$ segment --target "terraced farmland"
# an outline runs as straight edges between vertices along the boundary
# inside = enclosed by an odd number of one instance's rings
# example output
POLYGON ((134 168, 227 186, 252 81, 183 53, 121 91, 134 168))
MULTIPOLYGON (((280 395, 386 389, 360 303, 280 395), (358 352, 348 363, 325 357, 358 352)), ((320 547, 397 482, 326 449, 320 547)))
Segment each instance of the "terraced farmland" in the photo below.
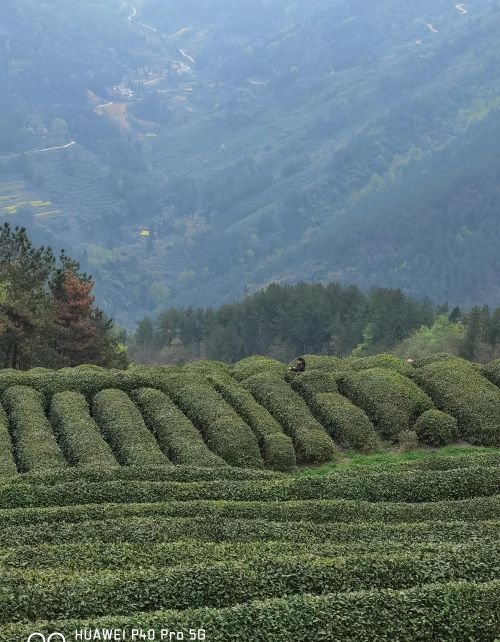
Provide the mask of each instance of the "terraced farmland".
POLYGON ((31 633, 60 631, 71 641, 81 629, 125 629, 130 640, 134 629, 153 630, 157 640, 166 629, 176 635, 162 639, 276 642, 329 640, 462 640, 493 641, 500 635, 500 453, 496 448, 460 457, 430 457, 396 465, 335 466, 325 475, 296 472, 295 464, 314 464, 342 458, 343 446, 366 452, 398 442, 398 431, 415 430, 424 444, 437 437, 443 442, 468 439, 474 444, 497 445, 500 432, 498 362, 482 368, 448 356, 411 366, 388 357, 349 360, 306 357, 312 368, 296 376, 279 363, 254 357, 231 367, 206 361, 181 368, 132 368, 121 373, 88 366, 54 372, 40 369, 29 372, 0 371, 0 571, 0 641, 26 641, 31 633))

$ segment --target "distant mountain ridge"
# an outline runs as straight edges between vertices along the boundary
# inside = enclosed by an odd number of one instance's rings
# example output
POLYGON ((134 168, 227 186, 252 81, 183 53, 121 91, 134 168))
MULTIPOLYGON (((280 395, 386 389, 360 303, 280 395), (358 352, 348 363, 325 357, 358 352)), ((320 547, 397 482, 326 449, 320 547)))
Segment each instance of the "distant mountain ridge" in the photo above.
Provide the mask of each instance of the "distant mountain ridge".
POLYGON ((500 3, 496 0, 458 4, 445 0, 425 0, 417 5, 385 0, 376 3, 316 0, 309 3, 251 2, 189 1, 169 6, 159 0, 125 3, 80 1, 77 6, 54 0, 41 5, 33 0, 7 0, 0 22, 0 81, 6 93, 0 108, 0 157, 0 189, 0 215, 27 226, 34 239, 68 248, 96 278, 99 302, 117 321, 131 326, 143 316, 171 305, 218 305, 275 280, 288 282, 326 280, 404 288, 410 295, 461 304, 500 303, 500 162, 496 150, 500 126, 500 3))

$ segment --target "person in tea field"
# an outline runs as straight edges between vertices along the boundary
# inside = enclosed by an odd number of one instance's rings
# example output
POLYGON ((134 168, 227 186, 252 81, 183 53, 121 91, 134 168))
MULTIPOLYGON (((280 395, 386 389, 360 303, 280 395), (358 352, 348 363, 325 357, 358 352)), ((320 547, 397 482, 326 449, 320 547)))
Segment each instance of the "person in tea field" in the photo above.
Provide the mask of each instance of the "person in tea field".
POLYGON ((302 357, 298 357, 296 360, 296 364, 294 367, 290 367, 289 369, 294 372, 304 372, 306 364, 305 363, 305 359, 302 357))

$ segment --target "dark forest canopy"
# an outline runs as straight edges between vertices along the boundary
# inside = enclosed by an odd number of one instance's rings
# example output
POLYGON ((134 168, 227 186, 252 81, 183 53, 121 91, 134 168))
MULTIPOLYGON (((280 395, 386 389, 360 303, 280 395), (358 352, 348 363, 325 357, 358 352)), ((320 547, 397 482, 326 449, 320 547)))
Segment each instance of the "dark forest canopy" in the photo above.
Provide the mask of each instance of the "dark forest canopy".
POLYGON ((452 352, 482 362, 500 355, 500 308, 493 312, 485 305, 464 313, 457 307, 451 310, 447 304, 435 306, 428 300, 417 302, 398 289, 374 288, 365 294, 358 287, 329 284, 302 284, 294 286, 275 284, 238 302, 215 309, 207 308, 170 309, 162 313, 154 324, 150 318, 142 319, 133 339, 132 356, 137 361, 147 363, 174 363, 203 358, 215 359, 231 362, 259 353, 287 362, 298 354, 368 355, 393 350, 402 356, 420 357, 433 352, 452 352))

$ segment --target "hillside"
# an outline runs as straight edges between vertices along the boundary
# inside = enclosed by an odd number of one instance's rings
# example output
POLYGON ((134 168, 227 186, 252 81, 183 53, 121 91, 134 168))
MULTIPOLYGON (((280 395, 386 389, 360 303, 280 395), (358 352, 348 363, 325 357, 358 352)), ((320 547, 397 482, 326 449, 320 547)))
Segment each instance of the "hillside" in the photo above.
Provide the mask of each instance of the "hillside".
POLYGON ((47 636, 57 631, 69 642, 76 642, 84 630, 95 639, 186 639, 215 642, 366 641, 476 640, 495 642, 499 628, 499 449, 479 449, 453 456, 430 450, 414 461, 317 467, 285 472, 274 470, 340 457, 339 446, 369 450, 395 442, 403 429, 414 428, 423 443, 441 444, 458 439, 500 445, 500 363, 483 367, 443 354, 420 360, 415 367, 388 355, 357 359, 307 356, 311 371, 295 376, 281 363, 255 356, 229 367, 217 362, 201 362, 178 368, 134 368, 120 372, 88 366, 60 370, 0 371, 1 409, 0 416, 0 639, 4 642, 26 640, 35 630, 47 636))
POLYGON ((2 11, 0 81, 4 90, 0 118, 0 204, 7 219, 24 224, 37 241, 64 246, 96 276, 100 302, 118 321, 131 326, 145 314, 171 305, 214 305, 237 299, 245 288, 251 291, 271 281, 335 280, 367 287, 374 283, 404 288, 410 295, 466 305, 481 302, 499 305, 497 213, 500 201, 496 147, 499 131, 499 47, 496 28, 500 7, 496 0, 456 5, 448 0, 426 0, 415 5, 387 0, 375 3, 315 0, 306 6, 298 2, 239 3, 230 9, 220 0, 174 4, 145 0, 132 6, 109 0, 98 3, 83 0, 76 6, 60 1, 8 0, 2 11))

